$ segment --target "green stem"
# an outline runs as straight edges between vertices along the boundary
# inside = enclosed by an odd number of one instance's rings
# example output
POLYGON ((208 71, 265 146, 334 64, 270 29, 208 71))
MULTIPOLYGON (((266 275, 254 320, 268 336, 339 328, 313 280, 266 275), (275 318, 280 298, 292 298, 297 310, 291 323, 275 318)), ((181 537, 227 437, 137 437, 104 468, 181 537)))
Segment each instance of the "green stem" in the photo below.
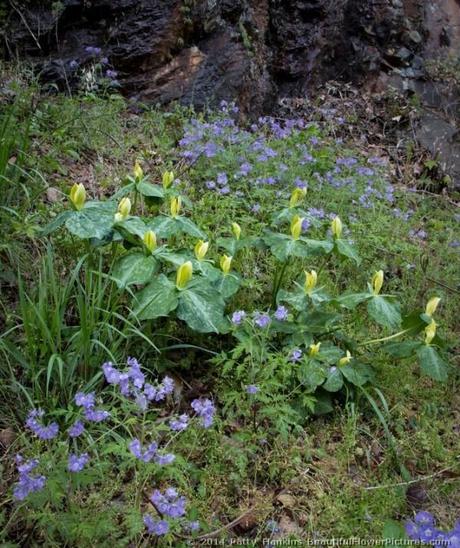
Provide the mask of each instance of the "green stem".
POLYGON ((289 263, 289 258, 283 263, 279 276, 275 276, 275 280, 273 293, 272 298, 272 307, 275 308, 277 295, 281 286, 287 267, 289 263))
POLYGON ((413 328, 409 328, 404 330, 403 330, 393 335, 386 337, 363 342, 358 345, 360 346, 364 346, 372 344, 375 344, 389 340, 391 340, 400 336, 413 330, 413 328))

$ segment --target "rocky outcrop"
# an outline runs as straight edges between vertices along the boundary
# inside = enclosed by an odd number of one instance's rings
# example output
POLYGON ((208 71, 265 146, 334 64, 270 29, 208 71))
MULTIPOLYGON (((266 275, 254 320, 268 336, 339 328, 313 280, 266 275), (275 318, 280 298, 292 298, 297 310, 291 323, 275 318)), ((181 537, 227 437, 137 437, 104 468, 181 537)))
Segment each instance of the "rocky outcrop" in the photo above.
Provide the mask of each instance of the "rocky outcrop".
POLYGON ((328 79, 351 82, 379 92, 390 85, 410 93, 418 93, 429 111, 417 134, 422 142, 436 155, 441 151, 442 125, 450 145, 441 154, 456 157, 458 134, 453 118, 458 117, 458 90, 443 91, 426 76, 425 59, 444 57, 450 52, 460 53, 460 0, 62 0, 61 4, 48 0, 9 0, 12 6, 5 28, 4 52, 8 57, 25 56, 32 60, 43 80, 55 82, 63 90, 77 86, 81 81, 82 72, 88 72, 96 60, 103 61, 101 70, 117 83, 124 94, 144 102, 166 104, 175 101, 201 108, 214 105, 223 100, 237 102, 243 114, 253 117, 273 109, 281 97, 304 97, 328 79), (435 97, 442 114, 434 115, 429 98, 435 97), (448 115, 442 110, 450 103, 448 115))

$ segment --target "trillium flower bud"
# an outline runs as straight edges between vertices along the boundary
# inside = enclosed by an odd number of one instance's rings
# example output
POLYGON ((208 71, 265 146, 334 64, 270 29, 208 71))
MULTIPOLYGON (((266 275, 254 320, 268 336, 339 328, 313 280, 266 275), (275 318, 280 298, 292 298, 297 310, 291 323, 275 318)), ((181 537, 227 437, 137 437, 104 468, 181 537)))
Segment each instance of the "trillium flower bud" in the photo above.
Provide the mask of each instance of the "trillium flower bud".
POLYGON ((151 230, 150 230, 146 232, 145 233, 143 237, 143 242, 146 248, 151 252, 152 252, 156 249, 157 245, 157 241, 156 234, 151 230))
POLYGON ((304 219, 296 215, 292 220, 291 223, 291 233, 292 237, 294 240, 298 240, 301 234, 302 230, 302 224, 304 219))
POLYGON ((174 218, 178 216, 181 208, 182 201, 180 196, 172 198, 170 205, 170 209, 171 215, 174 218))
POLYGON ((346 351, 346 356, 343 357, 339 360, 338 365, 340 366, 344 366, 350 363, 351 359, 352 361, 352 356, 349 350, 346 351))
POLYGON ((233 222, 232 225, 232 232, 237 240, 239 240, 241 235, 241 228, 239 224, 235 222, 233 222))
POLYGON ((191 261, 187 261, 180 266, 177 271, 176 278, 176 287, 179 289, 184 289, 192 277, 193 271, 193 267, 191 261))
POLYGON ((316 344, 311 344, 309 348, 309 356, 312 357, 316 356, 319 352, 320 350, 321 342, 320 342, 316 344))
POLYGON ((173 182, 174 182, 174 175, 173 171, 167 171, 163 173, 162 182, 164 189, 167 189, 171 187, 173 182))
POLYGON ((425 344, 429 345, 432 341, 434 338, 436 334, 437 325, 433 319, 430 324, 425 328, 425 344))
POLYGON ((131 210, 131 202, 129 198, 125 196, 120 202, 118 206, 118 210, 115 216, 115 220, 118 222, 125 220, 129 215, 131 210))
POLYGON ((209 247, 209 242, 204 242, 203 240, 199 240, 196 244, 194 249, 195 253, 195 255, 198 261, 202 261, 206 255, 209 247))
POLYGON ((425 312, 429 317, 433 316, 441 300, 439 297, 433 297, 427 303, 425 312))
POLYGON ((312 293, 317 284, 317 274, 315 270, 310 271, 312 272, 305 271, 305 283, 304 285, 305 293, 309 295, 312 293))
POLYGON ((133 169, 134 175, 136 182, 138 182, 143 179, 144 174, 142 169, 138 161, 136 161, 133 169))
POLYGON ((382 270, 375 272, 375 273, 372 279, 373 292, 375 296, 379 294, 383 284, 384 278, 384 274, 383 270, 382 270))
POLYGON ((337 216, 332 220, 331 227, 333 235, 335 239, 339 239, 340 238, 342 233, 343 227, 341 219, 337 216))
POLYGON ((290 208, 296 207, 303 199, 306 195, 307 191, 306 187, 302 188, 295 188, 291 195, 289 205, 290 208))
POLYGON ((230 272, 232 260, 232 256, 223 255, 220 260, 220 266, 224 274, 225 275, 226 275, 230 272))
POLYGON ((81 183, 77 184, 74 184, 71 189, 70 194, 70 199, 75 208, 79 211, 83 208, 86 200, 86 191, 84 185, 81 183))

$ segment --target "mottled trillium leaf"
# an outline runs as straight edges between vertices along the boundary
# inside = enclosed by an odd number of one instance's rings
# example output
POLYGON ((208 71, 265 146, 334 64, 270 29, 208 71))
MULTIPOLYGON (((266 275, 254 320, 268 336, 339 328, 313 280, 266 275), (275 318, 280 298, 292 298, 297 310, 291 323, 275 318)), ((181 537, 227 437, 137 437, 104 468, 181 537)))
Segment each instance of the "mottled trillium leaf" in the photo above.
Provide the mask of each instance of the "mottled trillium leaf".
POLYGON ((47 236, 55 231, 63 225, 69 217, 70 217, 75 213, 72 211, 64 211, 60 213, 42 229, 40 235, 43 236, 47 236))
POLYGON ((378 295, 376 295, 371 297, 368 303, 367 308, 369 314, 376 322, 385 327, 392 328, 398 328, 401 323, 401 317, 398 303, 392 303, 389 299, 378 295))
POLYGON ((169 216, 163 215, 154 218, 148 225, 148 229, 153 230, 158 238, 167 238, 174 235, 178 234, 180 230, 178 225, 176 224, 175 219, 169 216))
POLYGON ((137 191, 144 196, 151 197, 164 198, 165 194, 164 189, 161 187, 150 183, 145 181, 140 181, 136 186, 137 191))
POLYGON ((360 265, 361 260, 358 254, 354 248, 350 243, 345 240, 341 239, 336 239, 334 243, 334 248, 338 254, 354 260, 357 265, 360 265))
POLYGON ((361 371, 359 366, 353 363, 340 367, 340 370, 344 377, 351 383, 357 386, 363 386, 367 382, 368 378, 367 373, 366 375, 365 369, 361 371))
POLYGON ((441 357, 437 351, 433 346, 423 344, 417 351, 417 355, 419 360, 422 373, 432 378, 437 381, 446 381, 448 376, 448 365, 441 357))
POLYGON ((221 296, 207 284, 201 284, 192 288, 187 288, 179 293, 179 305, 177 311, 177 315, 181 320, 185 321, 190 328, 196 331, 203 333, 213 332, 217 333, 225 331, 227 326, 224 316, 224 310, 225 304, 221 296))
POLYGON ((391 355, 397 358, 405 358, 409 357, 414 354, 419 347, 423 345, 423 343, 419 341, 405 341, 403 342, 395 342, 386 344, 383 348, 391 355))
POLYGON ((303 290, 293 292, 289 292, 284 290, 280 290, 277 295, 277 303, 283 302, 289 305, 298 311, 306 310, 309 306, 309 301, 308 297, 303 290))
POLYGON ((174 283, 168 279, 165 275, 161 274, 135 296, 135 304, 134 313, 140 320, 154 319, 159 317, 166 316, 178 306, 178 291, 174 283))
POLYGON ((175 220, 179 227, 180 231, 189 235, 192 236, 203 239, 206 239, 206 234, 194 223, 189 218, 185 217, 177 217, 175 220))
POLYGON ((326 373, 324 369, 317 361, 313 360, 308 360, 300 363, 298 369, 298 375, 299 383, 300 381, 305 389, 310 392, 315 390, 317 387, 323 383, 326 377, 326 373))
POLYGON ((321 387, 330 392, 338 392, 342 388, 343 384, 343 377, 341 372, 338 367, 331 367, 328 372, 326 382, 321 387))
POLYGON ((334 302, 346 308, 351 310, 355 308, 362 302, 363 302, 373 297, 370 293, 354 293, 350 294, 346 294, 339 297, 334 300, 334 302))
POLYGON ((157 269, 158 263, 152 256, 146 256, 141 253, 128 253, 119 258, 113 267, 112 276, 119 287, 124 288, 132 284, 144 284, 148 282, 157 269))
POLYGON ((208 279, 209 281, 214 282, 220 279, 222 275, 222 271, 214 266, 211 261, 204 261, 192 260, 194 271, 201 273, 204 277, 208 279))
POLYGON ((223 275, 213 284, 217 291, 223 298, 225 300, 229 298, 235 294, 238 290, 241 284, 241 278, 237 275, 231 273, 227 275, 223 275))
POLYGON ((93 238, 103 240, 109 236, 112 230, 114 219, 114 212, 111 211, 104 207, 91 206, 75 212, 66 220, 65 225, 68 230, 75 236, 82 239, 88 239, 93 238))
POLYGON ((235 238, 218 238, 216 242, 217 246, 227 251, 231 256, 235 256, 239 251, 250 244, 249 238, 238 240, 235 238))
POLYGON ((343 356, 343 352, 341 349, 326 341, 326 342, 321 345, 319 353, 316 357, 317 360, 329 364, 333 364, 337 363, 339 359, 343 356))
POLYGON ((135 217, 130 217, 125 220, 115 224, 115 228, 121 233, 126 232, 134 236, 138 237, 142 239, 144 235, 148 230, 147 226, 141 218, 135 217))

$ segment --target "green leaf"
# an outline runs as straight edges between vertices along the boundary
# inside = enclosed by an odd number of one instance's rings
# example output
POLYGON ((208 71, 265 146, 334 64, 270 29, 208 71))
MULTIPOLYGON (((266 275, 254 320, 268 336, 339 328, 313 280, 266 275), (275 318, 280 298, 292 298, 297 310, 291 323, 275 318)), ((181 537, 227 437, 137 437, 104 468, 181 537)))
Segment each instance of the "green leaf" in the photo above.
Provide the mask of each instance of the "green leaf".
POLYGON ((207 284, 202 284, 179 292, 179 305, 177 311, 177 315, 181 320, 185 321, 190 328, 196 331, 203 333, 213 332, 218 333, 226 329, 226 322, 224 316, 224 311, 225 303, 221 296, 207 284))
POLYGON ((209 280, 209 281, 214 282, 220 279, 222 275, 222 270, 218 269, 209 261, 204 261, 192 260, 194 271, 201 272, 201 274, 209 280))
POLYGON ((335 239, 335 249, 337 253, 350 259, 354 260, 357 265, 359 265, 361 261, 360 257, 356 251, 353 246, 346 241, 342 239, 335 239))
POLYGON ((180 231, 189 235, 192 236, 203 239, 206 239, 206 234, 194 223, 189 218, 185 217, 177 217, 175 220, 179 227, 180 231))
POLYGON ((158 238, 167 238, 171 236, 175 235, 179 233, 180 229, 176 222, 174 218, 165 215, 161 215, 156 217, 149 223, 148 228, 154 231, 158 238))
POLYGON ((149 183, 145 181, 140 181, 136 186, 138 192, 142 195, 147 197, 151 197, 164 198, 165 194, 163 188, 159 186, 149 183))
POLYGON ((346 294, 339 297, 334 300, 334 302, 346 308, 351 310, 355 308, 362 302, 371 298, 373 296, 368 293, 354 293, 350 294, 346 294))
POLYGON ((351 383, 357 386, 363 386, 367 382, 368 378, 365 371, 360 371, 359 366, 355 364, 348 364, 339 368, 344 377, 351 383))
POLYGON ((405 342, 388 343, 382 348, 391 355, 397 358, 405 358, 409 357, 415 353, 415 351, 424 343, 417 341, 403 341, 405 342))
POLYGON ((138 217, 130 217, 125 220, 115 224, 115 228, 121 232, 125 231, 130 234, 138 237, 142 239, 145 233, 148 229, 146 225, 143 220, 138 217))
POLYGON ((105 208, 93 207, 88 207, 74 213, 65 221, 66 228, 74 235, 82 239, 87 239, 94 238, 103 240, 109 236, 112 230, 114 219, 114 214, 105 208))
POLYGON ((338 392, 342 388, 343 384, 343 377, 341 372, 338 367, 335 366, 330 368, 328 372, 326 381, 322 387, 329 392, 338 392))
POLYGON ((214 286, 223 298, 224 300, 228 299, 236 293, 240 287, 241 283, 241 278, 235 274, 230 273, 227 275, 223 275, 215 282, 214 286))
POLYGON ((417 355, 419 360, 422 373, 438 381, 446 381, 448 376, 448 365, 441 357, 435 348, 430 345, 422 345, 417 352, 417 355))
POLYGON ((317 387, 323 383, 326 377, 326 373, 323 367, 315 360, 309 360, 301 362, 298 367, 298 379, 304 386, 307 390, 313 392, 317 387))
POLYGON ((74 211, 68 210, 60 213, 42 229, 40 235, 43 236, 47 236, 55 231, 62 226, 69 217, 73 215, 74 211))
POLYGON ((112 276, 120 288, 124 288, 132 284, 144 284, 148 282, 154 273, 158 264, 156 260, 151 256, 146 256, 141 253, 128 253, 119 258, 113 267, 112 276))
POLYGON ((136 295, 135 302, 136 306, 134 313, 140 320, 153 319, 160 317, 166 316, 178 306, 178 291, 173 283, 165 275, 160 274, 157 278, 136 295))
POLYGON ((277 302, 284 302, 299 311, 306 311, 309 305, 308 297, 302 289, 302 291, 290 292, 284 290, 280 290, 277 295, 277 302))
MULTIPOLYGON (((407 536, 403 526, 399 523, 393 520, 387 520, 384 525, 383 532, 383 539, 388 540, 398 540, 407 539, 407 536)), ((385 546, 400 546, 400 543, 385 543, 385 546)))
POLYGON ((371 298, 368 303, 367 308, 369 315, 378 323, 383 326, 390 328, 398 328, 401 323, 401 317, 398 304, 390 302, 387 298, 377 295, 371 298))

